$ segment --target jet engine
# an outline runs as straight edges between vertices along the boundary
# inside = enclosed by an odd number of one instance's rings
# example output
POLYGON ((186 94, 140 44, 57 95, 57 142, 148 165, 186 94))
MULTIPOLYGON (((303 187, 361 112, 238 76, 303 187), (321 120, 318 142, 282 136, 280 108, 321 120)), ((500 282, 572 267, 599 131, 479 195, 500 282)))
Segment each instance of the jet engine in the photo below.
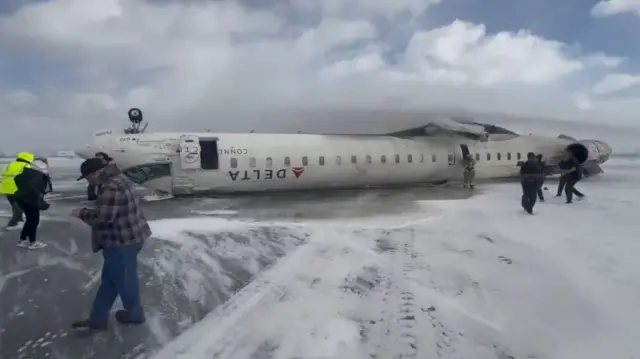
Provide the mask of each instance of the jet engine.
POLYGON ((608 160, 612 150, 610 146, 602 141, 594 140, 581 140, 572 143, 565 147, 565 151, 570 152, 583 166, 585 176, 590 176, 603 173, 603 169, 599 165, 608 160))
POLYGON ((579 142, 575 142, 573 143, 568 145, 564 150, 572 154, 574 158, 578 160, 580 164, 583 164, 589 157, 589 151, 585 145, 583 143, 579 142))

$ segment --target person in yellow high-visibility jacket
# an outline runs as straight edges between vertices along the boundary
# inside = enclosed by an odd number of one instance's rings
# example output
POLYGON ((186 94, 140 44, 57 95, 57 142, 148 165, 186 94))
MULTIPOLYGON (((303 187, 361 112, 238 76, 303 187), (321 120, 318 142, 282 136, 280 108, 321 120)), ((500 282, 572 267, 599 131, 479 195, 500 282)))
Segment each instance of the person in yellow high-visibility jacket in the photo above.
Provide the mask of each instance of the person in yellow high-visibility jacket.
POLYGON ((35 156, 34 154, 26 152, 19 152, 17 155, 15 160, 4 167, 1 174, 0 194, 5 195, 11 205, 12 211, 12 216, 7 225, 7 229, 19 229, 22 221, 23 212, 19 205, 16 201, 14 195, 18 189, 15 182, 15 177, 22 172, 25 167, 30 168, 35 156))

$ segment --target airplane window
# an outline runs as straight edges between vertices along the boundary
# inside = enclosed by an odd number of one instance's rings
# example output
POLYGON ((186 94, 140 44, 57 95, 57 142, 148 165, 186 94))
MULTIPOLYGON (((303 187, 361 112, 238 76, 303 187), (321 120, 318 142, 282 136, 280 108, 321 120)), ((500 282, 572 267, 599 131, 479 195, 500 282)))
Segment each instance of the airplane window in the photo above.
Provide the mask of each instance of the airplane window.
POLYGON ((235 158, 231 158, 230 161, 230 167, 233 168, 237 168, 238 164, 237 159, 235 158))
POLYGON ((290 157, 285 157, 284 160, 284 165, 286 166, 290 166, 290 157))
POLYGON ((396 154, 395 157, 395 163, 400 163, 400 155, 396 154))
POLYGON ((412 156, 410 153, 408 156, 408 163, 412 163, 412 156))
POLYGON ((501 153, 497 153, 497 160, 500 161, 501 159, 501 153))
POLYGON ((342 157, 338 156, 336 158, 336 163, 337 165, 341 165, 341 158, 342 157))
POLYGON ((521 153, 518 152, 517 155, 517 160, 521 160, 521 153))
POLYGON ((507 160, 511 160, 511 153, 509 152, 507 152, 507 160))
POLYGON ((423 163, 424 161, 424 154, 421 154, 420 157, 420 163, 423 163))
POLYGON ((373 163, 372 162, 372 157, 370 155, 366 155, 366 162, 369 164, 373 163))
POLYGON ((386 163, 386 157, 387 156, 383 155, 381 157, 381 163, 386 163))
POLYGON ((325 160, 324 156, 320 156, 319 159, 319 165, 323 166, 324 164, 325 166, 325 160))
POLYGON ((351 155, 351 163, 355 164, 356 162, 357 164, 357 156, 353 155, 352 157, 351 155))
POLYGON ((436 162, 437 160, 437 158, 435 154, 433 154, 432 157, 432 162, 436 162))
POLYGON ((491 154, 489 153, 487 153, 486 157, 487 161, 490 161, 491 159, 491 154))
POLYGON ((478 153, 476 153, 475 156, 477 162, 480 161, 480 154, 478 153))
POLYGON ((304 166, 308 166, 308 158, 309 157, 305 156, 303 157, 302 158, 302 165, 304 166))
POLYGON ((250 167, 256 167, 256 159, 252 157, 249 162, 250 167))
POLYGON ((266 160, 266 166, 267 168, 271 168, 273 164, 273 161, 271 157, 267 157, 266 160))

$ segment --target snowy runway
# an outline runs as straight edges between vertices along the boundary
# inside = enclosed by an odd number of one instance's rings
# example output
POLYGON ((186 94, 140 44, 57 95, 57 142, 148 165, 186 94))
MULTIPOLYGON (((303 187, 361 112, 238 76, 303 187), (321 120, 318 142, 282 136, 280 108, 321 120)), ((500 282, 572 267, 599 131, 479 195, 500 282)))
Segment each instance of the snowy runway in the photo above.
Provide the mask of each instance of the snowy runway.
MULTIPOLYGON (((589 199, 569 206, 547 194, 548 202, 537 204, 534 216, 526 215, 519 206, 520 189, 518 183, 480 184, 478 195, 467 199, 469 191, 436 189, 345 191, 328 194, 275 195, 228 199, 217 198, 179 199, 144 203, 155 235, 142 254, 143 299, 148 312, 148 324, 128 329, 113 323, 109 331, 91 338, 78 337, 68 330, 68 323, 88 311, 101 259, 88 250, 88 229, 68 219, 67 212, 79 203, 74 199, 57 199, 44 217, 40 236, 51 245, 41 252, 21 252, 15 248, 15 232, 1 234, 0 300, 7 311, 0 313, 0 355, 4 358, 172 358, 289 359, 358 358, 569 359, 633 358, 640 355, 640 337, 636 330, 640 317, 640 269, 636 259, 640 256, 640 228, 637 224, 640 202, 637 184, 640 179, 640 161, 616 159, 607 164, 605 175, 578 183, 589 199)), ((85 189, 79 186, 63 196, 81 196, 85 189)), ((553 192, 556 184, 552 179, 546 184, 553 192)), ((0 215, 8 216, 6 205, 0 215)))
POLYGON ((345 221, 307 221, 303 223, 272 223, 306 234, 306 240, 234 295, 224 304, 155 354, 154 358, 275 358, 488 358, 632 358, 640 353, 640 346, 634 326, 640 319, 636 306, 640 297, 640 273, 634 259, 640 254, 639 234, 633 218, 640 206, 637 198, 622 195, 627 188, 623 182, 607 189, 602 183, 586 182, 579 184, 590 197, 587 201, 569 206, 551 198, 536 207, 536 216, 529 216, 520 210, 518 184, 489 185, 485 194, 472 199, 456 201, 428 201, 417 203, 423 208, 410 215, 378 217, 345 221))

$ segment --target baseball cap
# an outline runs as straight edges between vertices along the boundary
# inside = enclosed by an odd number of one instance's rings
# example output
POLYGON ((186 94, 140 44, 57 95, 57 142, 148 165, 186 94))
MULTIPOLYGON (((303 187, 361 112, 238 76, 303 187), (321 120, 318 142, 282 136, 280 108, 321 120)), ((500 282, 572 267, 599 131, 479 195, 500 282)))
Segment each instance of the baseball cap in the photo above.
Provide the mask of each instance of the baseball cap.
POLYGON ((104 169, 105 165, 101 159, 97 158, 91 158, 86 160, 81 164, 80 169, 81 175, 77 180, 79 181, 85 178, 89 175, 99 170, 104 169))

